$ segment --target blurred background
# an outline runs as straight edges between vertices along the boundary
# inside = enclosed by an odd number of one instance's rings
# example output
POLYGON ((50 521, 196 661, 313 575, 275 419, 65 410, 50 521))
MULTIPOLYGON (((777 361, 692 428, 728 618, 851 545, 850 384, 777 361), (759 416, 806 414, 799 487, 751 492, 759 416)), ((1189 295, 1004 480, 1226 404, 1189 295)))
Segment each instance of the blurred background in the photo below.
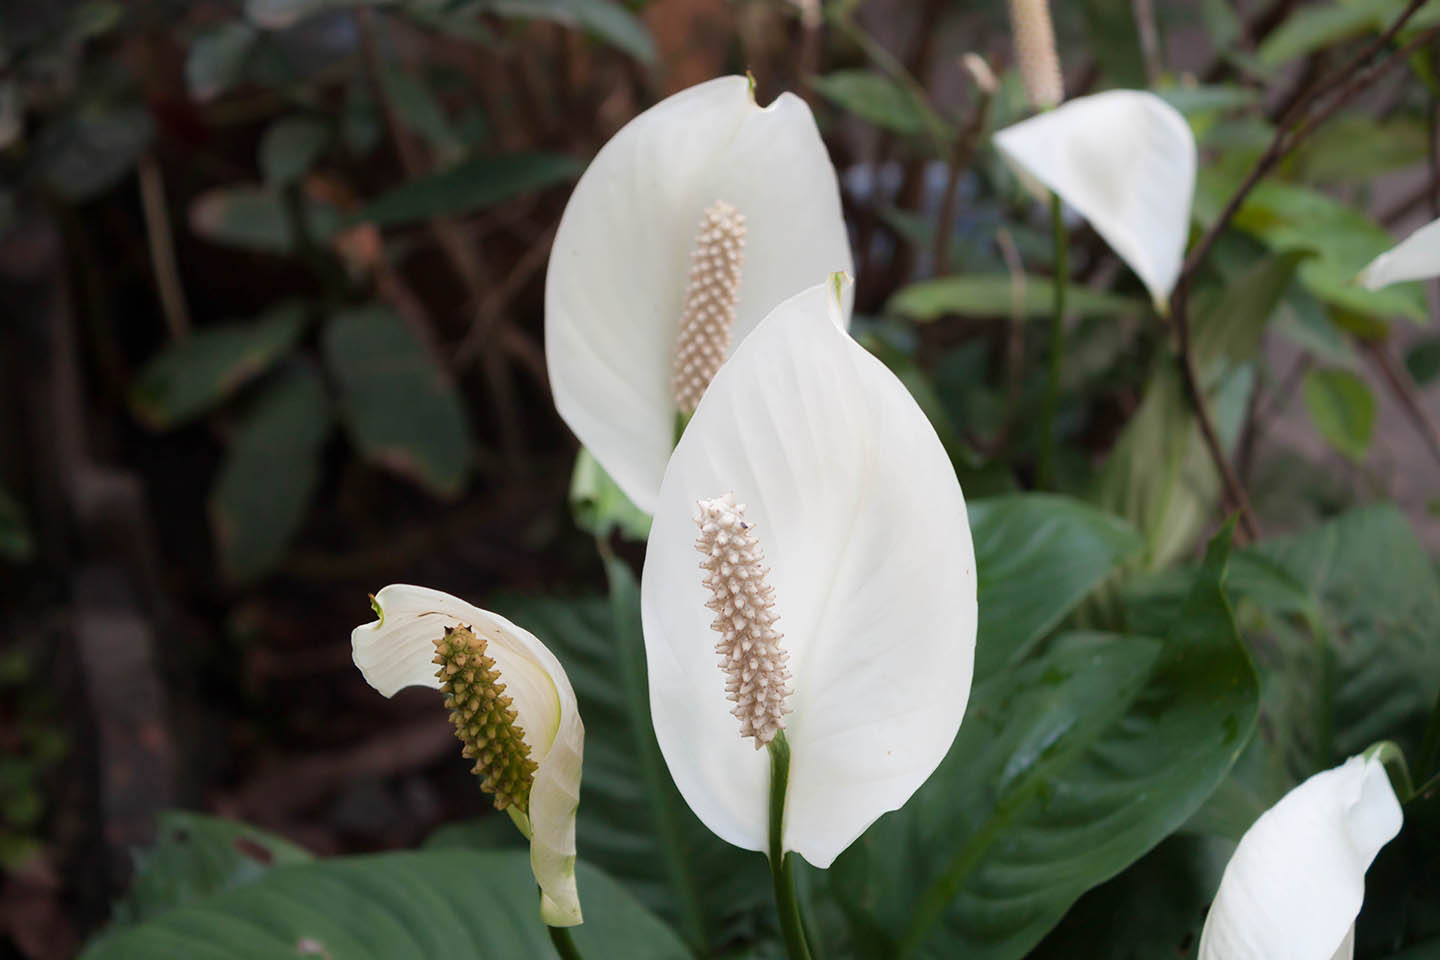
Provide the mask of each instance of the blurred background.
MULTIPOLYGON (((543 349, 543 286, 549 246, 570 187, 593 153, 628 120, 663 96, 714 76, 750 70, 761 104, 790 89, 811 102, 840 175, 857 272, 857 335, 905 380, 938 428, 970 498, 1033 486, 1051 260, 1048 219, 996 157, 988 134, 1026 114, 1003 3, 948 0, 533 0, 3 0, 0 4, 0 882, 0 957, 66 958, 118 908, 144 914, 131 851, 185 825, 160 813, 178 807, 243 819, 320 855, 413 846, 442 824, 477 818, 487 809, 428 690, 380 698, 350 664, 349 629, 372 618, 366 595, 391 582, 420 582, 505 611, 541 593, 603 606, 604 577, 592 538, 614 536, 613 487, 576 463, 577 445, 550 403, 543 349)), ((1265 253, 1312 251, 1250 331, 1225 344, 1216 411, 1266 533, 1295 531, 1357 502, 1395 500, 1433 549, 1439 446, 1428 385, 1440 371, 1440 343, 1423 329, 1433 309, 1418 284, 1360 303, 1334 285, 1437 211, 1434 51, 1425 49, 1387 73, 1295 154, 1227 231, 1202 279, 1213 299, 1265 253)), ((1300 90, 1370 38, 1399 4, 1206 0, 1070 0, 1055 9, 1068 97, 1118 86, 1157 88, 1191 120, 1203 151, 1196 220, 1212 220, 1300 90)), ((1157 514, 1151 475, 1182 414, 1142 406, 1171 349, 1136 280, 1078 218, 1069 237, 1075 284, 1063 389, 1059 487, 1124 515, 1147 533, 1151 568, 1189 556, 1218 519, 1218 486, 1189 452, 1173 460, 1181 493, 1157 514)), ((230 849, 265 865, 288 849, 259 842, 230 849)))

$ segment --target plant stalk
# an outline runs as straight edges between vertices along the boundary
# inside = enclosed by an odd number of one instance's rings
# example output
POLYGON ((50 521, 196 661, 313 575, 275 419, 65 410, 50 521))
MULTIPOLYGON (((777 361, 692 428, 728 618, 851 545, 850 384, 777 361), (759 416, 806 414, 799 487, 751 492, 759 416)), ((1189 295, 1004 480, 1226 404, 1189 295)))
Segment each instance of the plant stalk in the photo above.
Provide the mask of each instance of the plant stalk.
POLYGON ((1063 346, 1066 287, 1068 278, 1068 240, 1061 213, 1061 204, 1058 194, 1051 193, 1050 202, 1054 249, 1053 278, 1053 290, 1054 302, 1050 333, 1050 343, 1047 380, 1041 424, 1042 444, 1037 473, 1037 487, 1045 491, 1053 487, 1053 466, 1056 443, 1055 434, 1055 417, 1058 400, 1063 346))
POLYGON ((561 960, 582 960, 581 955, 575 945, 567 927, 560 927, 546 926, 551 940, 561 960))
POLYGON ((806 941, 795 891, 793 863, 784 852, 782 836, 790 759, 788 742, 782 729, 768 745, 771 761, 771 778, 769 832, 769 858, 779 919, 788 957, 792 960, 811 960, 812 956, 806 941))

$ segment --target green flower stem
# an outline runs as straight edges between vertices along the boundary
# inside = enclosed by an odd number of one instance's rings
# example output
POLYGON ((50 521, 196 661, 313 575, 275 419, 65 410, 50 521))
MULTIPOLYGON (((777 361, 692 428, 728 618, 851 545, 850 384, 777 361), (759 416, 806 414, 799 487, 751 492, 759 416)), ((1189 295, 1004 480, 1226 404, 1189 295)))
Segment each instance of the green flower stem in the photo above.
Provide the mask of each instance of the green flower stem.
POLYGON ((1061 214, 1061 204, 1058 195, 1052 193, 1050 201, 1054 250, 1053 277, 1054 304, 1050 335, 1050 347, 1048 373, 1041 425, 1041 452, 1037 472, 1037 488, 1052 489, 1055 442, 1055 416, 1058 400, 1062 353, 1066 287, 1068 280, 1068 254, 1067 237, 1061 214))
POLYGON ((567 927, 547 927, 551 941, 562 960, 582 960, 581 955, 575 945, 567 927))
POLYGON ((768 745, 771 761, 771 778, 769 832, 769 857, 777 908, 788 957, 792 960, 811 960, 811 953, 806 941, 795 891, 793 864, 783 850, 782 836, 790 759, 788 742, 782 729, 768 745))

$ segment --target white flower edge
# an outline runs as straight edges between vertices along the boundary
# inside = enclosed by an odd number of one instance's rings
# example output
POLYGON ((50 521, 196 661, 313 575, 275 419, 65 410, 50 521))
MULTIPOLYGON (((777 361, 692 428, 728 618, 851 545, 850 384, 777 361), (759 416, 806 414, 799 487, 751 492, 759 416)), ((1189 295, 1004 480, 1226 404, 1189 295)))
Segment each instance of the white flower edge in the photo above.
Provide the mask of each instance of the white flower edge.
POLYGON ((642 612, 653 723, 662 752, 682 796, 708 828, 737 847, 764 851, 768 837, 769 755, 741 737, 714 650, 717 639, 695 547, 697 501, 735 492, 764 550, 792 680, 785 729, 792 756, 781 845, 824 869, 879 816, 902 806, 941 762, 959 729, 970 691, 977 620, 975 562, 963 493, 934 429, 899 380, 842 329, 842 305, 828 283, 805 291, 779 305, 722 366, 676 448, 662 484, 642 575, 642 612))
POLYGON ((536 766, 527 810, 532 869, 541 891, 541 918, 549 926, 570 926, 583 922, 575 877, 575 821, 579 798, 584 732, 574 691, 560 662, 532 633, 504 618, 440 591, 418 586, 398 584, 385 587, 372 600, 380 619, 352 630, 352 658, 370 685, 388 698, 408 685, 440 689, 434 662, 435 643, 446 627, 467 626, 487 640, 487 655, 494 660, 536 766))
POLYGON ((1348 960, 1353 954, 1353 927, 1364 898, 1364 875, 1380 849, 1399 832, 1404 816, 1381 759, 1356 756, 1301 783, 1264 814, 1245 833, 1224 872, 1201 935, 1198 960, 1348 960))
POLYGON ((1394 247, 1378 256, 1362 270, 1357 279, 1367 290, 1374 291, 1399 282, 1428 279, 1440 275, 1440 218, 1419 228, 1394 247))
POLYGON ((1114 90, 1075 99, 995 133, 995 143, 1006 157, 1080 213, 1132 269, 1150 293, 1157 310, 1168 312, 1168 300, 1179 277, 1190 224, 1196 172, 1196 147, 1193 133, 1182 115, 1160 97, 1145 91, 1114 90))
MULTIPOLYGON (((702 212, 719 199, 735 206, 746 219, 745 247, 731 351, 779 302, 835 272, 853 270, 837 177, 808 105, 787 92, 765 107, 757 105, 747 77, 729 76, 702 83, 665 99, 633 119, 602 148, 577 183, 558 226, 547 272, 545 334, 547 364, 556 408, 571 429, 637 507, 653 514, 661 479, 674 444, 675 410, 671 379, 692 249, 702 212)), ((850 316, 848 290, 843 315, 850 316)))

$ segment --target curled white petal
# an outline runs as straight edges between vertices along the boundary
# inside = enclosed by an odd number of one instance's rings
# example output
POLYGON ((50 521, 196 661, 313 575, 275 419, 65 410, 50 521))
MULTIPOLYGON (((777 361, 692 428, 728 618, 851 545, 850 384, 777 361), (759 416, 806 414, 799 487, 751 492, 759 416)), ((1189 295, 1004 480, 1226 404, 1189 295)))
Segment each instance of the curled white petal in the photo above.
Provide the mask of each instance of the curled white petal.
POLYGON ((788 93, 762 109, 755 103, 746 77, 711 80, 670 97, 632 120, 599 152, 574 189, 556 233, 546 284, 546 356, 557 410, 633 503, 650 514, 674 440, 675 410, 671 378, 692 248, 702 211, 719 201, 732 205, 746 219, 746 249, 731 343, 738 344, 779 301, 852 266, 836 176, 807 105, 788 93))
POLYGON ((1341 766, 1312 776, 1287 794, 1246 832, 1225 871, 1202 933, 1198 960, 1347 960, 1353 953, 1353 925, 1364 898, 1364 874, 1380 849, 1401 830, 1402 812, 1381 760, 1353 757, 1341 766))
POLYGON ((825 868, 879 816, 904 804, 944 757, 963 717, 971 683, 976 625, 975 563, 964 498, 949 460, 927 419, 898 379, 843 331, 835 288, 822 284, 778 305, 717 374, 676 449, 661 486, 642 577, 642 608, 654 729, 672 775, 688 804, 712 831, 737 846, 761 851, 767 845, 768 755, 741 737, 714 650, 717 642, 695 546, 697 501, 734 492, 763 547, 791 675, 785 730, 792 756, 783 837, 784 847, 825 868))
POLYGON ((1375 258, 1359 275, 1359 282, 1369 290, 1374 291, 1398 282, 1428 279, 1440 275, 1440 220, 1436 220, 1418 229, 1396 246, 1375 258))
POLYGON ((387 697, 408 686, 440 687, 434 662, 435 642, 447 627, 465 625, 487 640, 486 654, 494 660, 536 764, 527 814, 531 825, 531 865, 541 892, 541 918, 552 927, 580 924, 581 914, 575 879, 575 819, 578 806, 584 732, 574 691, 560 662, 533 634, 502 617, 437 590, 412 585, 389 585, 373 598, 380 619, 352 630, 352 658, 369 684, 387 697))
POLYGON ((994 140, 1003 153, 1081 214, 1140 278, 1158 307, 1163 310, 1179 276, 1190 222, 1196 170, 1196 148, 1193 134, 1183 117, 1161 98, 1144 91, 1115 90, 1076 99, 998 132, 994 140))

